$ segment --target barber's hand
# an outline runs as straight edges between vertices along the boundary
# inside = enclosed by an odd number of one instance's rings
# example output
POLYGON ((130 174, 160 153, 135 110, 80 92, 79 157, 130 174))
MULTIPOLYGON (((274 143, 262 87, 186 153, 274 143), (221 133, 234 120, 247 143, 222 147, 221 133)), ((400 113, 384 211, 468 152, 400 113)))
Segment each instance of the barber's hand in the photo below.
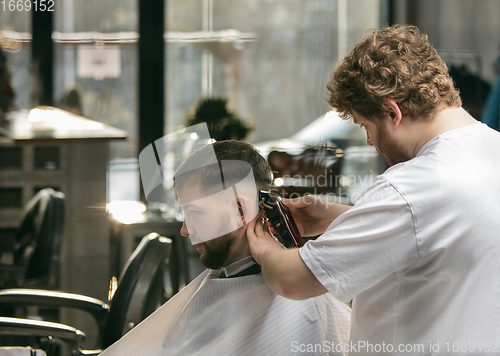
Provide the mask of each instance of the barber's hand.
POLYGON ((283 199, 282 201, 289 209, 302 237, 310 237, 319 235, 325 232, 329 225, 342 213, 350 209, 350 206, 342 205, 328 202, 323 199, 309 195, 292 199, 283 199))
POLYGON ((247 236, 251 253, 253 257, 258 264, 262 266, 265 258, 266 254, 272 250, 283 250, 283 246, 272 236, 265 222, 266 218, 258 218, 255 222, 249 223, 247 227, 247 236))

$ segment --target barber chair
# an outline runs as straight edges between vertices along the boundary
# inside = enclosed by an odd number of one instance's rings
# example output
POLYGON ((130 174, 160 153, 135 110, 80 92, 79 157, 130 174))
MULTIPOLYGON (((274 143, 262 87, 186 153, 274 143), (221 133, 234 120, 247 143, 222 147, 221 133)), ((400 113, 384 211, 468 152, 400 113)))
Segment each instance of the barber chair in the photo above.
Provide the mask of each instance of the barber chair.
POLYGON ((55 355, 59 345, 65 345, 58 349, 66 351, 62 355, 97 355, 117 340, 160 306, 163 301, 163 280, 164 269, 171 252, 171 240, 152 232, 144 237, 129 259, 122 272, 110 305, 96 299, 76 294, 32 289, 14 289, 0 290, 0 308, 5 307, 32 306, 65 307, 74 308, 88 312, 96 320, 99 330, 99 339, 94 350, 81 350, 81 344, 85 337, 85 333, 70 326, 58 323, 17 318, 5 317, 0 317, 0 341, 6 338, 4 342, 13 343, 17 346, 29 346, 43 349, 49 355, 55 355))
POLYGON ((64 194, 50 188, 46 188, 41 190, 31 198, 23 210, 20 225, 16 233, 16 241, 14 247, 14 263, 10 265, 0 264, 0 289, 18 287, 52 289, 56 287, 58 282, 60 253, 64 227, 64 194))

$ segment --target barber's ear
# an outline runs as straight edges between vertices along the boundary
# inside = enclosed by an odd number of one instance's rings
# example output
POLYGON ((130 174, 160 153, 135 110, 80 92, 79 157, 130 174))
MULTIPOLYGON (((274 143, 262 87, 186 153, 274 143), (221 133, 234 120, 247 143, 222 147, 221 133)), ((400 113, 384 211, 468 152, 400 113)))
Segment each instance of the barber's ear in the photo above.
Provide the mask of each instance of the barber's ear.
POLYGON ((395 128, 397 128, 401 123, 403 117, 402 112, 398 104, 393 100, 388 100, 385 102, 385 106, 389 109, 389 114, 388 116, 391 122, 391 126, 395 128))

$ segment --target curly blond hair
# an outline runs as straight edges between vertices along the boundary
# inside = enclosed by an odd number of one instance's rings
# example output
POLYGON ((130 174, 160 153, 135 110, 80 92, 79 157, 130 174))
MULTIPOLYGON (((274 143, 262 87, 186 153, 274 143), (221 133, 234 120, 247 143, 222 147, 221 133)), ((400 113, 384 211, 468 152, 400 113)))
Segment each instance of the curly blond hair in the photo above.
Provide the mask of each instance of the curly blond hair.
POLYGON ((329 92, 328 103, 346 119, 350 118, 352 109, 371 121, 386 115, 389 111, 385 104, 388 99, 394 100, 399 106, 403 114, 413 119, 418 117, 429 118, 435 109, 443 103, 451 107, 458 107, 462 105, 458 90, 454 86, 446 65, 437 52, 430 44, 427 36, 419 31, 417 27, 409 25, 397 25, 389 27, 384 27, 365 36, 335 69, 327 86, 329 92))

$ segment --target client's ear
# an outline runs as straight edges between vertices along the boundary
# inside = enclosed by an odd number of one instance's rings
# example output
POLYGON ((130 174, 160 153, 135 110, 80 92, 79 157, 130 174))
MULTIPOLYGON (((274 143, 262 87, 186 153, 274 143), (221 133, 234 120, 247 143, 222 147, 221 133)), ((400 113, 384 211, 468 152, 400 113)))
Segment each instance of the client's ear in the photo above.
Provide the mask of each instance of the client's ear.
POLYGON ((247 198, 243 196, 239 196, 237 200, 236 199, 236 204, 238 204, 238 212, 239 216, 243 222, 243 225, 246 225, 247 221, 246 215, 248 211, 248 202, 247 198))
POLYGON ((244 225, 245 225, 250 222, 253 218, 254 217, 249 217, 248 215, 250 210, 248 198, 243 195, 241 195, 237 197, 237 201, 239 217, 242 219, 244 225), (248 218, 252 218, 252 219, 250 219, 248 218))
POLYGON ((240 218, 242 219, 243 223, 244 226, 246 224, 246 220, 244 212, 243 205, 242 205, 240 200, 237 201, 237 202, 240 218))

